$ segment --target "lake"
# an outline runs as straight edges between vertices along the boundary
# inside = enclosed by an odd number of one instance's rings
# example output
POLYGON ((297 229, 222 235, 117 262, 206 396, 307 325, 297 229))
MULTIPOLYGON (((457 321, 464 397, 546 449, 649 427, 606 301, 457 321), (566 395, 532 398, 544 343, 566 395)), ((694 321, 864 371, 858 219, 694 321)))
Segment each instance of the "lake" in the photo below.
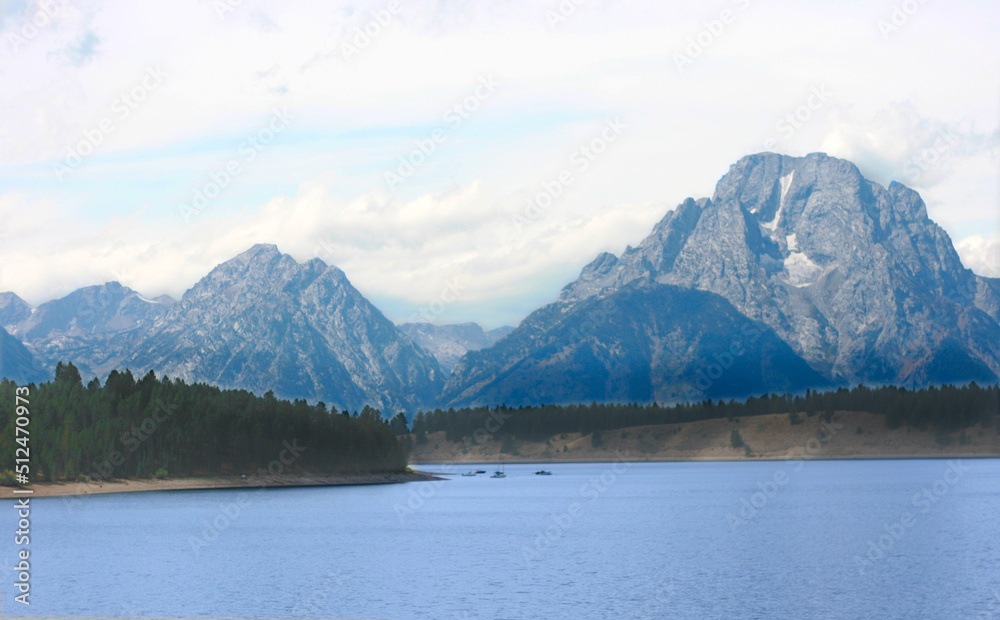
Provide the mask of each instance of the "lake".
MULTIPOLYGON (((906 460, 559 464, 506 466, 507 479, 453 476, 448 481, 357 487, 161 492, 31 500, 31 608, 16 603, 10 568, 3 574, 2 614, 181 617, 464 619, 857 618, 1000 618, 1000 459, 978 460, 906 460), (540 466, 552 471, 552 476, 532 475, 540 466)), ((1 520, 3 567, 14 566, 16 513, 9 503, 1 520)), ((421 470, 463 472, 471 466, 421 465, 421 470)))

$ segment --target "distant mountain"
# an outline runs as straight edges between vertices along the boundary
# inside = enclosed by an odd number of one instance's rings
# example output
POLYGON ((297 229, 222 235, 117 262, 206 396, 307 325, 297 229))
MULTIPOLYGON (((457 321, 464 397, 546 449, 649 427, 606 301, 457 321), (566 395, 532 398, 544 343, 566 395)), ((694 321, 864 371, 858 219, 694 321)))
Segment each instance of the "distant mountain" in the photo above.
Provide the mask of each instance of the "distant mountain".
POLYGON ((52 375, 43 366, 25 347, 22 343, 12 336, 4 329, 0 327, 0 378, 10 379, 20 384, 35 382, 41 382, 51 379, 52 375))
POLYGON ((554 303, 531 314, 513 333, 490 349, 469 353, 458 363, 438 402, 443 406, 555 404, 601 402, 669 402, 689 399, 738 397, 748 394, 832 386, 831 382, 816 372, 769 328, 745 317, 719 295, 641 280, 632 282, 605 296, 592 296, 577 303, 554 303))
POLYGON ((152 301, 156 302, 164 306, 169 307, 175 304, 177 302, 173 298, 168 295, 162 295, 152 299, 152 301))
POLYGON ((996 382, 1000 373, 1000 279, 978 277, 963 266, 946 233, 929 219, 919 194, 895 181, 885 188, 864 178, 855 165, 819 153, 797 158, 766 153, 744 157, 719 181, 712 198, 688 199, 664 217, 637 247, 628 247, 622 255, 600 254, 548 305, 531 314, 517 327, 486 332, 474 324, 439 326, 422 323, 394 326, 352 286, 343 272, 316 259, 301 264, 269 245, 259 245, 216 267, 177 302, 167 297, 150 300, 116 283, 88 287, 34 308, 12 293, 0 294, 0 324, 6 329, 2 352, 8 368, 52 368, 57 361, 73 361, 86 374, 101 376, 122 367, 284 397, 324 401, 342 410, 374 405, 386 412, 463 404, 526 404, 632 400, 639 401, 737 397, 765 392, 862 383, 922 386, 941 383, 996 382))
POLYGON ((2 315, 6 319, 8 315, 21 319, 5 324, 12 334, 27 344, 32 351, 52 366, 59 361, 73 361, 85 375, 103 375, 122 365, 142 340, 148 336, 154 323, 165 315, 172 300, 168 297, 163 301, 149 300, 116 282, 79 289, 62 298, 48 302, 26 313, 15 295, 7 305, 10 311, 2 315))
POLYGON ((435 358, 416 346, 352 286, 343 272, 316 259, 300 264, 271 245, 258 245, 217 267, 188 291, 155 325, 150 336, 136 346, 124 365, 141 372, 148 369, 187 381, 201 381, 227 388, 246 389, 261 394, 271 390, 279 397, 321 400, 340 409, 361 410, 367 403, 389 413, 402 410, 411 411, 434 398, 442 384, 442 374, 435 358))
POLYGON ((446 325, 435 325, 428 323, 404 323, 398 325, 399 329, 421 347, 432 354, 438 361, 444 373, 450 373, 457 361, 468 352, 490 347, 503 337, 513 331, 514 327, 506 326, 487 331, 477 324, 469 323, 446 325))
POLYGON ((815 369, 835 379, 850 382, 920 385, 963 380, 995 381, 1000 373, 1000 326, 996 320, 997 289, 994 283, 964 268, 947 234, 927 217, 925 205, 916 192, 894 181, 887 189, 864 178, 852 163, 819 154, 796 158, 767 153, 741 158, 719 182, 712 199, 688 200, 664 218, 638 248, 630 248, 619 258, 605 254, 583 270, 586 276, 564 289, 559 300, 568 302, 615 290, 636 278, 713 292, 724 297, 746 316, 769 326, 815 369))
POLYGON ((996 278, 976 277, 976 288, 975 303, 976 307, 986 313, 999 323, 1000 321, 1000 278, 996 278))
MULTIPOLYGON (((688 316, 673 304, 683 298, 634 286, 654 283, 716 295, 746 319, 767 327, 815 372, 806 374, 781 350, 770 348, 780 362, 769 365, 767 353, 760 358, 762 374, 756 375, 746 366, 745 394, 760 392, 771 381, 799 390, 818 382, 898 384, 912 386, 973 380, 993 383, 1000 374, 1000 290, 996 280, 978 277, 963 267, 947 234, 928 218, 919 194, 894 181, 887 189, 864 178, 853 164, 817 153, 799 159, 767 153, 742 158, 719 182, 712 198, 686 201, 663 218, 641 244, 618 257, 605 252, 584 268, 579 279, 565 287, 554 304, 535 312, 497 346, 469 354, 457 363, 438 403, 564 402, 632 398, 658 399, 673 392, 657 383, 674 381, 682 398, 692 383, 683 374, 728 351, 725 342, 742 342, 738 324, 716 305, 705 317, 688 316), (581 342, 568 340, 581 314, 603 299, 621 309, 621 318, 594 320, 589 331, 578 326, 581 342), (685 371, 672 375, 651 353, 659 346, 685 371), (650 295, 663 302, 659 309, 649 303, 650 295), (566 376, 565 372, 579 372, 586 380, 566 376)), ((718 385, 733 375, 727 371, 704 392, 732 389, 718 385)))
POLYGON ((11 292, 0 293, 0 326, 8 330, 18 323, 27 319, 32 313, 32 306, 15 294, 11 292))

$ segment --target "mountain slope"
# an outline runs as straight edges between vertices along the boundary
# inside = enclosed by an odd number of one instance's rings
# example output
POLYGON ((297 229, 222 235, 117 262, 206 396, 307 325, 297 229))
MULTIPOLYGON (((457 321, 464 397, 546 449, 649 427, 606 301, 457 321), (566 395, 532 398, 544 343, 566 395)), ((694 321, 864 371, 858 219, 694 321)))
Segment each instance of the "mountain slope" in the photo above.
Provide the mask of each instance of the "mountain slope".
POLYGON ((449 373, 460 358, 468 352, 482 349, 493 345, 501 338, 513 331, 513 327, 506 326, 487 331, 475 323, 467 323, 451 325, 436 325, 428 323, 404 323, 397 325, 399 329, 425 350, 431 353, 438 361, 444 373, 449 373))
POLYGON ((227 388, 247 389, 259 393, 270 391, 281 397, 322 400, 338 408, 358 410, 368 403, 385 411, 411 410, 432 399, 441 387, 441 373, 435 358, 417 347, 352 286, 343 272, 316 259, 300 264, 271 245, 258 245, 215 268, 184 295, 155 326, 152 335, 138 346, 125 365, 141 371, 149 369, 188 381, 201 381, 227 388))
POLYGON ((919 194, 894 181, 887 189, 864 178, 853 164, 817 153, 797 158, 768 153, 744 157, 719 181, 712 199, 688 200, 666 215, 643 242, 620 256, 602 255, 585 268, 581 279, 564 288, 559 300, 568 303, 615 290, 638 278, 718 293, 748 317, 768 325, 816 370, 842 381, 916 385, 959 380, 995 381, 1000 371, 1000 326, 997 322, 997 289, 964 268, 946 233, 928 218, 919 194))
POLYGON ((998 322, 1000 322, 1000 278, 989 278, 977 276, 975 292, 970 291, 970 295, 974 294, 975 306, 984 312, 998 322))
POLYGON ((9 379, 21 384, 46 381, 51 378, 51 373, 47 372, 39 361, 27 350, 23 344, 0 326, 0 378, 9 379))
POLYGON ((149 300, 116 282, 79 289, 62 298, 45 303, 25 315, 23 311, 16 315, 23 318, 9 326, 11 334, 25 342, 34 352, 51 366, 60 361, 74 361, 85 375, 103 375, 120 366, 148 334, 154 323, 167 313, 168 303, 149 300))
POLYGON ((11 327, 31 316, 33 307, 15 294, 11 292, 0 293, 0 325, 9 331, 11 327))
POLYGON ((634 281, 605 296, 593 296, 576 303, 557 302, 532 313, 514 332, 490 349, 469 353, 458 363, 439 400, 442 406, 557 404, 592 402, 666 402, 689 399, 738 397, 750 393, 829 387, 831 383, 815 371, 770 329, 741 315, 719 295, 641 280, 634 281))

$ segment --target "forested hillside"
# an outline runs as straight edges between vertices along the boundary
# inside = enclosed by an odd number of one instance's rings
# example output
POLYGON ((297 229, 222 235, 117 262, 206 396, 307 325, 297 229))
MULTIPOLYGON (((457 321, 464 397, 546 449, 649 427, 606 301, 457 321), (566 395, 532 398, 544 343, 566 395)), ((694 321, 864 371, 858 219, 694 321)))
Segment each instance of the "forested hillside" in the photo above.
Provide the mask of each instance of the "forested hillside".
POLYGON ((498 436, 511 435, 521 439, 538 440, 560 433, 583 433, 645 425, 684 423, 723 417, 743 417, 787 412, 793 419, 821 414, 831 416, 836 411, 863 411, 884 415, 889 429, 905 425, 945 433, 957 431, 976 424, 1000 423, 1000 389, 996 385, 984 387, 971 383, 962 387, 946 386, 915 390, 892 387, 871 388, 863 386, 824 392, 807 391, 801 396, 771 394, 740 401, 702 401, 671 406, 630 404, 598 404, 566 406, 475 408, 417 413, 412 426, 418 442, 426 433, 444 431, 448 441, 459 441, 466 437, 476 441, 477 432, 498 436))
MULTIPOLYGON (((278 461, 281 471, 317 473, 396 471, 406 469, 407 449, 388 428, 378 410, 367 408, 353 415, 328 411, 323 402, 312 406, 302 399, 292 402, 276 399, 269 393, 260 398, 247 391, 228 390, 156 377, 152 371, 137 381, 129 371, 111 373, 103 387, 96 379, 84 386, 74 365, 59 364, 54 381, 30 387, 28 409, 32 480, 75 480, 85 476, 98 479, 126 477, 254 474, 278 461)), ((13 469, 15 459, 15 383, 5 380, 0 383, 0 470, 13 469)))

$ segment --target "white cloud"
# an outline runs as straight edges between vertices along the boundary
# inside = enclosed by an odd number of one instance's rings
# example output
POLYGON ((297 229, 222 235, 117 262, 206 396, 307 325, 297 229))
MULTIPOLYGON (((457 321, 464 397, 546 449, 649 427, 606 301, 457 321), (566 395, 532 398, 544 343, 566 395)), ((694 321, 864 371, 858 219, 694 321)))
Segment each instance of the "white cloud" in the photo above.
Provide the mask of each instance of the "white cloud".
MULTIPOLYGON (((12 227, 19 235, 5 253, 16 260, 17 268, 0 272, 0 290, 14 290, 36 304, 81 286, 114 279, 150 297, 165 293, 177 296, 216 265, 260 242, 274 243, 300 261, 318 257, 345 270, 352 282, 376 302, 384 302, 399 318, 439 297, 442 287, 455 280, 461 283, 460 312, 479 312, 475 317, 494 325, 521 318, 481 311, 497 298, 546 294, 530 281, 547 272, 559 272, 557 284, 570 278, 577 265, 606 249, 621 251, 626 241, 641 238, 666 210, 664 205, 620 205, 595 214, 580 214, 553 206, 549 216, 531 221, 518 230, 512 218, 522 207, 517 199, 482 209, 483 187, 478 181, 443 193, 422 195, 409 202, 398 201, 381 191, 346 202, 330 194, 321 179, 304 183, 295 196, 278 196, 257 210, 236 215, 208 216, 193 223, 149 224, 140 214, 90 230, 81 230, 79 239, 69 247, 45 242, 47 231, 24 229, 23 222, 12 227), (62 265, 60 278, 45 277, 48 265, 62 265)), ((24 204, 8 204, 0 213, 10 218, 26 211, 24 204)), ((76 227, 78 223, 64 220, 66 228, 76 227)))
POLYGON ((666 211, 688 196, 708 196, 731 162, 775 139, 774 150, 796 155, 821 150, 852 159, 879 181, 907 180, 925 197, 930 215, 956 239, 1000 233, 997 159, 1000 94, 986 77, 1000 72, 1000 52, 995 44, 1000 6, 969 2, 926 5, 886 41, 876 25, 889 9, 862 1, 749 3, 681 73, 673 59, 733 2, 598 1, 581 3, 565 22, 551 27, 545 13, 560 3, 410 1, 355 58, 344 59, 343 47, 387 2, 244 2, 221 18, 208 0, 126 3, 74 0, 51 24, 12 55, 7 37, 19 26, 17 15, 4 22, 0 36, 0 216, 0 285, 39 302, 82 285, 126 275, 143 294, 180 293, 219 262, 257 242, 271 242, 302 259, 314 256, 317 246, 392 315, 434 300, 450 277, 467 277, 471 284, 443 318, 512 322, 547 300, 597 252, 636 244, 666 211), (191 226, 182 225, 175 210, 278 107, 295 113, 295 123, 191 226), (382 176, 434 128, 442 126, 444 113, 490 74, 502 85, 392 197, 382 176), (516 233, 511 217, 615 116, 630 126, 537 222, 516 233), (161 66, 168 77, 103 139, 90 158, 63 183, 54 183, 48 165, 113 112, 114 101, 140 84, 147 67, 161 66), (789 133, 782 123, 805 106, 817 87, 832 93, 789 133), (942 131, 957 137, 934 161, 917 167, 942 131))
POLYGON ((950 122, 922 115, 912 103, 893 103, 867 118, 860 118, 849 110, 838 110, 833 119, 832 126, 821 144, 821 151, 855 162, 867 177, 884 185, 896 180, 920 192, 928 208, 928 215, 959 238, 976 230, 997 229, 1000 188, 998 184, 998 156, 1000 152, 1000 131, 994 126, 990 132, 979 131, 972 122, 950 122))
POLYGON ((1000 278, 1000 234, 988 239, 978 235, 974 235, 956 243, 956 249, 964 265, 980 276, 995 278, 1000 278))
POLYGON ((990 134, 968 127, 921 115, 912 103, 894 103, 880 110, 870 118, 859 118, 839 110, 834 119, 832 127, 821 145, 826 152, 854 161, 871 179, 884 183, 896 180, 918 189, 932 188, 949 178, 969 159, 984 155, 994 158, 1000 145, 1000 132, 994 128, 990 134))

